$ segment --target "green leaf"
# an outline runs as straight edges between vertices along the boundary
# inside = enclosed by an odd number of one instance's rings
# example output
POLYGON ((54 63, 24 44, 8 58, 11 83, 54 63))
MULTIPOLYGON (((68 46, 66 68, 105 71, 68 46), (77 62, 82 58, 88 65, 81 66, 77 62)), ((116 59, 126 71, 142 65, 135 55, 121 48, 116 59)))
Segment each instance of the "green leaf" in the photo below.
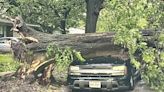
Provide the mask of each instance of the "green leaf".
POLYGON ((137 26, 142 29, 143 29, 148 26, 148 21, 144 18, 140 18, 137 22, 137 26))

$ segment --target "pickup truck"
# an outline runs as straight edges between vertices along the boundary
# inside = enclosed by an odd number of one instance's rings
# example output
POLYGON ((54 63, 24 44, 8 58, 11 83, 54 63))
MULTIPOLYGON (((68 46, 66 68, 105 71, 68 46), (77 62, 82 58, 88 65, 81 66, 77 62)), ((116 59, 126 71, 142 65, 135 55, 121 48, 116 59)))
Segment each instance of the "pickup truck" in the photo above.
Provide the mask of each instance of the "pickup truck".
POLYGON ((100 56, 102 57, 96 57, 88 59, 86 59, 86 61, 81 63, 78 61, 74 61, 70 66, 68 72, 67 82, 71 91, 78 92, 78 90, 85 90, 83 89, 90 90, 97 90, 112 91, 120 89, 124 89, 133 90, 138 79, 141 79, 140 70, 137 70, 130 62, 130 60, 123 60, 116 58, 110 57, 106 57, 100 56))

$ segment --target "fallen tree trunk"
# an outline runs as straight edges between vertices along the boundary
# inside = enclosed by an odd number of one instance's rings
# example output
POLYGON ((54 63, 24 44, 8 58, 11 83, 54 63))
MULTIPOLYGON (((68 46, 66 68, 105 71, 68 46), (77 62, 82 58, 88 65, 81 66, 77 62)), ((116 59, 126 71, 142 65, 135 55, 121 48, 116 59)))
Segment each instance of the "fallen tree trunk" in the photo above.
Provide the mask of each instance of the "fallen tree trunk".
MULTIPOLYGON (((114 37, 115 33, 114 32, 100 33, 96 33, 78 34, 68 34, 56 35, 48 34, 36 31, 31 28, 28 29, 30 30, 28 34, 29 35, 38 39, 39 43, 32 43, 27 45, 28 48, 35 52, 44 52, 46 51, 46 47, 50 44, 54 44, 57 45, 61 47, 67 47, 65 46, 71 47, 76 50, 81 52, 83 56, 87 58, 87 57, 102 56, 108 56, 110 55, 114 57, 118 57, 122 59, 128 59, 128 54, 123 47, 119 46, 114 44, 114 37)), ((142 33, 144 37, 149 37, 154 35, 154 32, 149 30, 143 30, 142 33)), ((149 43, 155 43, 150 41, 149 43)))
POLYGON ((74 34, 56 35, 52 35, 48 34, 47 36, 45 35, 35 36, 39 41, 39 43, 32 43, 27 45, 27 47, 35 52, 41 51, 45 51, 47 46, 50 44, 59 45, 57 46, 63 47, 67 47, 67 46, 77 50, 78 51, 80 51, 84 57, 102 56, 108 56, 110 55, 114 57, 127 58, 127 54, 123 53, 124 49, 125 48, 119 47, 121 46, 114 45, 114 41, 113 36, 114 38, 114 33, 91 33, 93 34, 87 33, 89 34, 74 34))

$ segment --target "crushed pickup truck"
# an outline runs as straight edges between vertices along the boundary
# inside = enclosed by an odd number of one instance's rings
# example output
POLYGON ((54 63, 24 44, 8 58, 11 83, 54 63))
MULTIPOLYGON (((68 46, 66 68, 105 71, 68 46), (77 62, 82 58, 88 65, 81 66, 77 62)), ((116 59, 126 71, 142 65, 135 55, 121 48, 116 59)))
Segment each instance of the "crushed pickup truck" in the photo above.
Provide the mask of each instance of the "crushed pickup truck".
POLYGON ((126 89, 133 90, 136 82, 139 79, 141 79, 140 70, 138 70, 135 68, 130 64, 130 60, 126 60, 126 61, 118 59, 119 58, 106 57, 100 56, 102 57, 98 57, 87 59, 85 62, 81 63, 77 61, 74 61, 70 66, 68 72, 68 77, 67 82, 69 86, 72 91, 76 90, 75 92, 80 89, 94 90, 94 89, 98 90, 102 90, 111 91, 120 89, 124 88, 126 89))

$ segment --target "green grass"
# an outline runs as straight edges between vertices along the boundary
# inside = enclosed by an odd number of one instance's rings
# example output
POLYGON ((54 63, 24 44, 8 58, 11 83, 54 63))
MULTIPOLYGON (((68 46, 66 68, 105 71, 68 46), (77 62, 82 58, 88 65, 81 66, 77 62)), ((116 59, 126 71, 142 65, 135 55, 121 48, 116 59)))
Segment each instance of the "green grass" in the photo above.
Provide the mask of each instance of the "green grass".
POLYGON ((20 63, 14 60, 12 54, 0 54, 0 72, 13 71, 14 71, 19 67, 20 63))

